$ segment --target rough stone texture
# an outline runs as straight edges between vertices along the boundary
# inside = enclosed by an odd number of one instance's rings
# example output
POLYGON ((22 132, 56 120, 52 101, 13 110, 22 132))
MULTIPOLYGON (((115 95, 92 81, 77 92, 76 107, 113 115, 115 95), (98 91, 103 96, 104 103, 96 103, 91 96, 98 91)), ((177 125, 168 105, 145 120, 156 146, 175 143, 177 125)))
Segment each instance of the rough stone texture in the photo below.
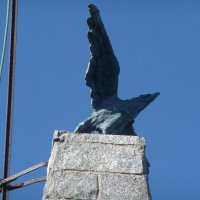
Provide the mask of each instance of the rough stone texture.
POLYGON ((45 199, 61 199, 59 198, 68 199, 95 199, 95 197, 97 193, 97 175, 93 173, 89 172, 85 172, 71 171, 64 170, 62 171, 51 171, 48 175, 48 179, 47 183, 45 187, 46 191, 45 190, 46 194, 45 199))
POLYGON ((53 145, 50 159, 49 160, 47 181, 44 190, 43 200, 64 200, 68 199, 91 200, 139 200, 151 200, 148 187, 146 158, 145 157, 145 142, 144 138, 135 136, 99 135, 101 134, 76 134, 56 131, 54 135, 53 145))
POLYGON ((149 196, 147 181, 147 177, 145 175, 141 175, 121 174, 103 174, 105 175, 100 175, 100 182, 99 186, 101 191, 99 194, 99 199, 104 200, 113 199, 113 200, 117 199, 122 200, 145 200, 150 199, 149 196))

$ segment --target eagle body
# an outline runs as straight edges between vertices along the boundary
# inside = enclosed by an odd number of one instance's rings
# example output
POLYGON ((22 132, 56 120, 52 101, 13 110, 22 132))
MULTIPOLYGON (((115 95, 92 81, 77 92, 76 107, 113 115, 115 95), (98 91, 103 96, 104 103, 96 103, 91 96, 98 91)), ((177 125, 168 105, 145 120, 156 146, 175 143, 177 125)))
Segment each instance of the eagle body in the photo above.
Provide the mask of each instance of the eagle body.
POLYGON ((118 78, 120 71, 120 67, 116 57, 112 48, 110 40, 107 34, 103 23, 100 16, 100 13, 97 7, 92 4, 88 6, 91 17, 88 18, 87 22, 89 27, 88 38, 90 45, 91 57, 89 62, 85 77, 86 85, 91 88, 91 93, 90 95, 92 100, 93 112, 85 121, 81 122, 75 130, 75 133, 92 133, 94 132, 104 134, 131 135, 136 135, 136 134, 132 125, 135 119, 141 111, 149 105, 159 94, 158 92, 151 94, 141 95, 137 97, 127 100, 121 100, 118 96, 118 78))

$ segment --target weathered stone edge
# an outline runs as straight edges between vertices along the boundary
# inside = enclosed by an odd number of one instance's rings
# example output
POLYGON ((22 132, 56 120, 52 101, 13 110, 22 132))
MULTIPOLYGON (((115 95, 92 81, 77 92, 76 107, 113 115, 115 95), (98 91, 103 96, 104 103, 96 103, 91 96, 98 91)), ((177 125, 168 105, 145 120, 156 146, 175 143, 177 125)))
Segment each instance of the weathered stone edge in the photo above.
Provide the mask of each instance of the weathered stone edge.
POLYGON ((137 144, 144 146, 146 145, 144 137, 120 135, 120 138, 119 135, 111 135, 105 134, 107 135, 101 134, 97 134, 79 133, 72 133, 65 131, 60 131, 56 130, 54 131, 53 142, 65 142, 69 143, 73 142, 73 143, 77 142, 94 143, 114 144, 125 145, 139 145, 137 144))
POLYGON ((50 168, 49 172, 60 172, 58 171, 66 172, 64 171, 69 172, 70 172, 74 173, 72 172, 88 173, 92 173, 98 175, 98 174, 101 175, 109 174, 118 175, 124 175, 139 176, 146 176, 148 177, 149 175, 145 173, 140 173, 124 172, 119 172, 103 171, 87 170, 71 169, 67 169, 51 168, 50 166, 49 170, 50 168))

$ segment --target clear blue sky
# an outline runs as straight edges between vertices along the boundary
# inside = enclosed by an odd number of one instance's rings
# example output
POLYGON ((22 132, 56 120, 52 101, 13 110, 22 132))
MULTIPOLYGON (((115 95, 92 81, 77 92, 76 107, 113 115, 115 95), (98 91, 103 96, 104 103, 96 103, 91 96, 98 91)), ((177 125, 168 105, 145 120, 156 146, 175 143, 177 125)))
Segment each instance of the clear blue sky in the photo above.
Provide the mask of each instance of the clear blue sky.
MULTIPOLYGON (((200 200, 199 184, 200 178, 200 134, 199 130, 200 94, 200 2, 179 0, 169 1, 136 1, 130 0, 124 1, 120 0, 116 1, 60 0, 19 0, 18 29, 17 57, 15 91, 15 102, 13 132, 12 161, 11 174, 16 173, 42 161, 48 160, 50 153, 52 136, 55 129, 72 131, 78 123, 87 117, 91 112, 89 89, 84 83, 84 77, 88 61, 90 57, 89 46, 86 35, 88 28, 85 21, 89 15, 86 4, 93 3, 99 7, 101 15, 110 38, 116 55, 121 67, 121 71, 119 79, 119 96, 123 99, 130 98, 141 94, 159 91, 162 95, 140 114, 135 123, 135 128, 138 135, 146 138, 147 145, 146 152, 151 165, 150 170, 150 189, 154 200, 200 200)), ((0 177, 2 177, 3 143, 4 136, 7 78, 7 61, 3 73, 3 79, 0 85, 0 177)), ((42 198, 43 182, 26 188, 10 192, 10 200, 38 200, 42 198)), ((5 15, 6 0, 0 0, 0 45, 2 43, 5 15)), ((18 181, 45 175, 45 168, 24 177, 18 181)))

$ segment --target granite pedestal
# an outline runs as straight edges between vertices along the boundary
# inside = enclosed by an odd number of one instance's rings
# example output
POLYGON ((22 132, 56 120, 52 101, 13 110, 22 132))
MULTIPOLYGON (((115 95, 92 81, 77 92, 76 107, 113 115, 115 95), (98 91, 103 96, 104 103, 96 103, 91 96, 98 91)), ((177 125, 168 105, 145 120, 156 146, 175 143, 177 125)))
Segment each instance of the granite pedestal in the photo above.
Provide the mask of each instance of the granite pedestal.
POLYGON ((47 173, 47 181, 45 185, 43 196, 43 200, 65 200, 69 199, 84 200, 151 200, 148 184, 148 168, 145 155, 145 141, 143 137, 133 136, 110 135, 92 134, 76 134, 56 131, 54 135, 51 155, 49 161, 47 173))

